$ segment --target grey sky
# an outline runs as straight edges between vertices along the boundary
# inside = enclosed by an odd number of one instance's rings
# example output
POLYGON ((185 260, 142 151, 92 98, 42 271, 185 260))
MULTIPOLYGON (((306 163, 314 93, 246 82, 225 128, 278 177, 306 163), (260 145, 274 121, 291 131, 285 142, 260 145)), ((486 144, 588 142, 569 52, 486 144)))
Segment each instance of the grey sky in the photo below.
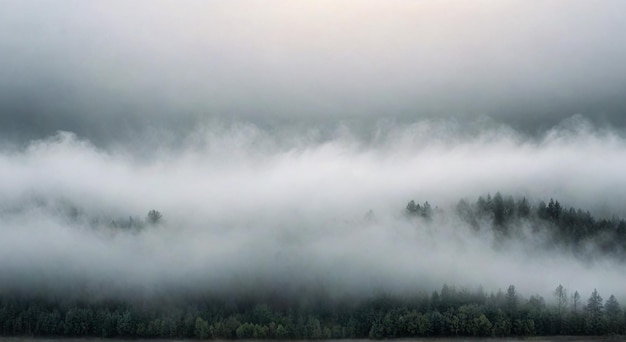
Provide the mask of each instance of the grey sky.
POLYGON ((335 125, 338 121, 366 130, 381 117, 409 123, 426 118, 456 117, 463 121, 485 116, 531 133, 544 130, 577 113, 601 124, 624 128, 626 104, 626 42, 623 38, 626 8, 624 1, 401 1, 318 1, 311 3, 284 1, 96 1, 22 1, 4 0, 0 2, 0 123, 2 134, 10 138, 42 138, 60 130, 72 131, 98 143, 131 136, 154 128, 180 132, 208 119, 247 121, 263 126, 335 125))
POLYGON ((605 295, 613 293, 625 299, 623 276, 611 260, 587 265, 560 251, 544 254, 516 241, 498 252, 487 238, 473 236, 453 215, 443 215, 432 225, 407 221, 400 213, 410 199, 428 201, 448 211, 461 199, 498 191, 532 199, 559 198, 564 205, 585 208, 600 216, 626 215, 623 194, 626 164, 626 62, 626 2, 621 0, 487 1, 330 0, 310 1, 163 1, 0 0, 0 261, 0 285, 45 281, 58 285, 85 279, 95 285, 106 280, 123 289, 165 286, 230 287, 233 281, 249 284, 287 282, 328 285, 339 293, 348 289, 403 291, 419 285, 430 291, 446 282, 497 289, 513 283, 525 294, 549 294, 560 283, 588 294, 595 286, 605 295), (136 235, 93 228, 90 219, 143 215, 155 207, 167 218, 163 226, 136 235), (76 204, 89 219, 68 222, 62 203, 76 204), (369 209, 375 212, 375 221, 363 220, 369 209))

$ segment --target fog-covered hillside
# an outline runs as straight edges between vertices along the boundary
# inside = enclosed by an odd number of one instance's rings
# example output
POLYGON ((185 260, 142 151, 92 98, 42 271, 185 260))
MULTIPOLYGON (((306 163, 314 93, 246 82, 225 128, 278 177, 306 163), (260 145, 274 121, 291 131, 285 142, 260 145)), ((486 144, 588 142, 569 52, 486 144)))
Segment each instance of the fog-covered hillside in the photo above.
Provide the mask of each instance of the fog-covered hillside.
POLYGON ((582 303, 594 293, 622 302, 626 297, 624 268, 626 201, 626 76, 625 3, 619 0, 487 1, 322 0, 313 2, 224 0, 138 1, 0 0, 0 310, 3 334, 144 337, 215 337, 316 337, 374 337, 623 333, 619 310, 573 311, 571 293, 578 291, 582 303), (383 319, 435 322, 451 308, 447 324, 456 318, 481 325, 480 330, 437 330, 384 323, 399 330, 380 330, 383 319), (461 293, 457 302, 439 307, 443 283, 461 293), (569 291, 567 317, 552 295, 559 284, 569 291), (520 295, 515 307, 504 299, 511 284, 520 295), (258 304, 272 313, 272 318, 253 316, 258 304), (86 321, 71 321, 84 313, 86 321), (107 327, 93 325, 110 319, 107 327))

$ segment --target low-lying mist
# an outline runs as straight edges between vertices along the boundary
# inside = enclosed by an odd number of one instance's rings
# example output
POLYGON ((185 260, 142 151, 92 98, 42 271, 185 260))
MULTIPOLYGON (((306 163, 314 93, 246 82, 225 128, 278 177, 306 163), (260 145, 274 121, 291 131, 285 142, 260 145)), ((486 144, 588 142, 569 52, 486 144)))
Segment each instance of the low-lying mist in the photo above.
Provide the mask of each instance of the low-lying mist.
POLYGON ((100 297, 150 295, 169 293, 232 295, 297 295, 316 291, 331 296, 367 296, 383 293, 405 294, 438 289, 444 284, 497 291, 513 283, 520 293, 549 296, 558 284, 586 295, 596 287, 601 294, 623 296, 626 277, 615 259, 599 257, 587 262, 576 258, 570 252, 540 245, 541 235, 521 225, 523 236, 496 242, 490 232, 475 231, 455 213, 459 199, 475 200, 478 196, 500 192, 528 198, 531 203, 557 197, 564 205, 589 210, 598 217, 626 216, 623 193, 626 183, 626 139, 610 130, 597 128, 576 116, 547 131, 539 138, 527 136, 504 126, 466 127, 459 123, 423 120, 410 125, 376 124, 365 134, 340 125, 331 130, 314 129, 267 130, 246 122, 231 124, 212 122, 173 142, 165 132, 135 136, 132 150, 124 145, 97 148, 88 140, 65 131, 21 148, 7 145, 0 151, 0 288, 100 297), (429 202, 435 210, 432 220, 406 217, 405 208, 410 199, 429 202), (146 213, 154 208, 164 216, 157 224, 146 224, 146 213))

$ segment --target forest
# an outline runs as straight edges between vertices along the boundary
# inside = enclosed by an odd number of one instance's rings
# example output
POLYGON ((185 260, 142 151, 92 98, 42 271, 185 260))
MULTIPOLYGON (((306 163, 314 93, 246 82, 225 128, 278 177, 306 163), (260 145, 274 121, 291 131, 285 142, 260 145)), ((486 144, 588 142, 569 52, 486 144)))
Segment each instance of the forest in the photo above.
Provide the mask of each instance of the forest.
MULTIPOLYGON (((579 259, 588 260, 606 257, 615 258, 622 261, 626 258, 626 220, 614 216, 610 218, 595 218, 588 210, 576 209, 572 207, 566 208, 557 200, 551 198, 548 202, 541 200, 534 204, 524 197, 517 199, 510 195, 503 195, 498 192, 492 197, 491 195, 481 196, 473 203, 463 199, 459 201, 455 209, 458 217, 470 226, 474 232, 486 230, 491 231, 496 241, 503 241, 509 239, 527 240, 528 235, 533 235, 540 244, 541 249, 558 249, 569 252, 579 259)), ((407 204, 406 211, 407 216, 431 221, 434 215, 442 214, 443 210, 434 207, 427 201, 421 205, 412 200, 407 204)))
MULTIPOLYGON (((597 290, 586 295, 557 285, 549 299, 538 295, 523 296, 512 284, 505 290, 487 292, 481 288, 471 290, 444 284, 439 291, 423 292, 416 283, 416 292, 404 295, 381 293, 367 297, 331 296, 322 289, 303 289, 300 294, 285 294, 276 289, 265 294, 233 295, 228 296, 211 294, 211 290, 187 294, 181 293, 132 299, 94 298, 87 295, 66 297, 39 292, 0 291, 0 334, 7 336, 51 336, 80 337, 234 339, 322 339, 481 336, 621 335, 626 333, 626 317, 614 295, 605 300, 597 290)), ((545 238, 539 242, 544 248, 559 248, 571 251, 578 258, 605 257, 623 259, 626 234, 626 222, 620 218, 596 219, 587 211, 571 208, 565 210, 558 200, 531 202, 525 198, 517 199, 497 193, 480 197, 473 203, 461 199, 455 209, 456 213, 475 232, 492 231, 495 242, 521 238, 530 232, 545 238)), ((403 211, 406 219, 428 224, 438 215, 446 214, 443 209, 411 200, 403 211)), ((150 229, 162 221, 164 215, 152 209, 145 219, 113 220, 108 225, 109 229, 124 230, 150 229)), ((76 216, 79 210, 68 210, 69 216, 76 216)))
POLYGON ((0 0, 0 338, 0 342, 14 342, 23 338, 69 339, 256 340, 447 338, 561 336, 555 340, 600 336, 626 340, 626 201, 626 38, 626 0, 448 1, 367 0, 267 1, 227 0, 44 1, 0 0))
POLYGON ((321 296, 295 299, 267 298, 263 301, 238 298, 223 299, 199 298, 171 301, 164 299, 147 302, 103 301, 65 301, 61 298, 0 296, 0 334, 7 336, 44 336, 124 338, 271 339, 315 339, 428 337, 487 336, 620 335, 626 333, 626 318, 616 298, 612 294, 606 301, 595 289, 585 301, 577 291, 571 294, 560 284, 554 291, 553 298, 545 299, 537 295, 526 298, 519 294, 513 284, 507 290, 487 293, 480 289, 472 291, 444 285, 441 290, 404 297, 382 295, 363 301, 354 301, 349 298, 332 299, 321 296))

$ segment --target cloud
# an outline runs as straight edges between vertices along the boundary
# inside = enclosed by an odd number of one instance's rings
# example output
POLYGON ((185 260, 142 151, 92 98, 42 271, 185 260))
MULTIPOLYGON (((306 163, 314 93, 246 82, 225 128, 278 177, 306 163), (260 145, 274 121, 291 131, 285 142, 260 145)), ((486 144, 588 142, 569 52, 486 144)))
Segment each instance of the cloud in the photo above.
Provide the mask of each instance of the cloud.
POLYGON ((625 147, 625 60, 624 1, 436 1, 317 1, 313 3, 282 1, 133 1, 7 1, 0 3, 0 175, 3 181, 0 191, 0 285, 67 292, 72 286, 102 296, 161 293, 171 290, 245 292, 262 289, 298 292, 302 287, 323 288, 333 295, 432 290, 444 283, 490 289, 504 288, 513 282, 522 294, 549 293, 559 283, 584 293, 594 289, 623 296, 623 280, 613 261, 600 259, 589 265, 562 251, 540 252, 533 243, 516 241, 498 250, 489 236, 475 235, 451 213, 458 200, 498 191, 535 199, 557 198, 565 205, 590 209, 597 216, 625 215, 623 202, 625 147), (408 220, 400 213, 410 199, 436 204, 443 212, 433 223, 408 220), (139 231, 111 230, 110 221, 139 220, 152 208, 164 213, 164 224, 139 231))
POLYGON ((243 1, 190 1, 174 5, 170 1, 96 2, 3 1, 0 17, 0 48, 3 52, 0 86, 0 125, 4 137, 24 143, 54 134, 57 130, 71 131, 101 147, 120 140, 130 140, 137 134, 166 128, 176 135, 189 133, 200 122, 242 120, 264 127, 350 124, 355 129, 368 126, 382 117, 409 123, 429 118, 455 118, 464 121, 486 116, 524 131, 539 134, 571 115, 581 114, 598 124, 624 128, 624 101, 626 44, 620 36, 624 23, 620 15, 625 10, 623 1, 554 1, 529 4, 522 1, 476 1, 469 5, 462 1, 420 2, 397 0, 380 3, 376 1, 319 1, 308 5, 279 0, 262 3, 243 1))
POLYGON ((566 252, 555 250, 542 251, 536 243, 513 240, 499 249, 488 233, 475 235, 453 212, 459 198, 475 199, 479 195, 495 191, 536 199, 558 198, 565 205, 592 209, 596 215, 624 215, 622 197, 625 139, 576 117, 549 131, 539 140, 503 127, 491 127, 471 132, 444 121, 422 121, 411 125, 381 126, 366 139, 344 127, 329 135, 308 131, 273 133, 248 123, 207 125, 173 145, 168 141, 152 144, 153 154, 136 156, 121 146, 102 148, 65 131, 22 148, 4 148, 0 154, 0 178, 9 180, 0 194, 0 282, 5 286, 64 291, 75 286, 95 296, 163 293, 176 290, 234 294, 244 292, 282 291, 296 293, 304 288, 325 291, 331 295, 368 295, 381 292, 429 291, 448 284, 497 290, 513 284, 524 294, 540 293, 548 297, 558 283, 585 294, 594 288, 623 297, 623 276, 616 272, 612 259, 599 258, 593 263, 582 262, 566 252), (139 230, 112 229, 109 224, 112 220, 141 219, 153 207, 164 214, 164 224, 139 230), (408 219, 401 213, 409 200, 428 201, 442 210, 432 223, 408 219))

